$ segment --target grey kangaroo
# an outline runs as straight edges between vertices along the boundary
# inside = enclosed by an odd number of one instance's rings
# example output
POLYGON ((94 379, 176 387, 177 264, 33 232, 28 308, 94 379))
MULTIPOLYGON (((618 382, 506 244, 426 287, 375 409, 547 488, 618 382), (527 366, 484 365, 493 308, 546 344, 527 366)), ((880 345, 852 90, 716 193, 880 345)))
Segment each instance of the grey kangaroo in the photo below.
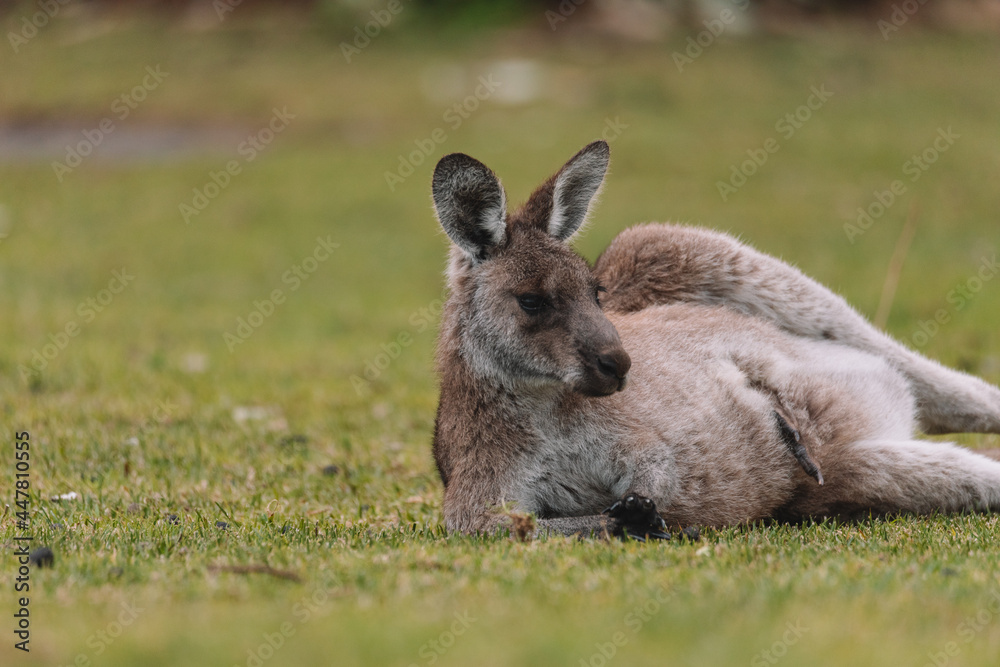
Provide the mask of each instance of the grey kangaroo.
POLYGON ((1000 463, 953 444, 915 439, 915 431, 936 434, 960 432, 1000 433, 1000 390, 972 376, 943 367, 881 333, 839 297, 785 263, 714 231, 666 224, 639 225, 622 232, 591 267, 568 247, 601 187, 609 160, 609 146, 600 140, 585 147, 534 192, 522 207, 508 214, 504 189, 492 170, 465 154, 447 154, 436 166, 431 187, 437 218, 452 242, 447 273, 449 295, 441 324, 437 360, 441 383, 433 452, 445 488, 444 515, 449 531, 494 532, 508 520, 500 507, 536 514, 540 532, 664 538, 668 527, 725 526, 768 519, 1000 510, 1000 463))

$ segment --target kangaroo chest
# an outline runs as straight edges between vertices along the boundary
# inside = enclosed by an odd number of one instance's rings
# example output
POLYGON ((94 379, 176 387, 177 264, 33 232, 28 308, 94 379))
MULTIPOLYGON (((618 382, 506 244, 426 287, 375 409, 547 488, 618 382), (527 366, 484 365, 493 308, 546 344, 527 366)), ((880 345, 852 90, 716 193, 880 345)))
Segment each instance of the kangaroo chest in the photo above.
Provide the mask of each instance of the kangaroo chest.
POLYGON ((564 429, 550 428, 538 431, 537 446, 527 455, 526 470, 518 495, 518 504, 522 509, 537 513, 540 517, 589 515, 599 513, 627 491, 630 481, 626 469, 614 454, 615 448, 614 436, 583 425, 564 429))

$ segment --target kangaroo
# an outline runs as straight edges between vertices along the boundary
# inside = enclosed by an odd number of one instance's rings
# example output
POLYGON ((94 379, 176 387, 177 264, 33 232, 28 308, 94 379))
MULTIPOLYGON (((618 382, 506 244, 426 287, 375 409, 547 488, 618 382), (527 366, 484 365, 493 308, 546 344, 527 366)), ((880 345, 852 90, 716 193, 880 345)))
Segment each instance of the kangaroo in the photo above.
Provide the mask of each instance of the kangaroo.
POLYGON ((914 433, 1000 433, 1000 389, 925 358, 875 328, 841 298, 787 264, 712 230, 665 224, 639 225, 619 234, 592 267, 566 244, 583 224, 603 182, 610 156, 608 145, 599 140, 583 148, 512 213, 508 213, 505 192, 495 174, 479 161, 458 152, 441 158, 432 177, 435 214, 451 242, 447 273, 449 293, 442 317, 437 356, 441 387, 432 451, 444 486, 444 517, 448 530, 469 533, 495 532, 505 526, 504 507, 535 514, 538 531, 571 535, 668 537, 665 527, 727 526, 770 519, 789 520, 833 516, 851 518, 871 514, 1000 510, 1000 463, 953 444, 915 439, 914 433))

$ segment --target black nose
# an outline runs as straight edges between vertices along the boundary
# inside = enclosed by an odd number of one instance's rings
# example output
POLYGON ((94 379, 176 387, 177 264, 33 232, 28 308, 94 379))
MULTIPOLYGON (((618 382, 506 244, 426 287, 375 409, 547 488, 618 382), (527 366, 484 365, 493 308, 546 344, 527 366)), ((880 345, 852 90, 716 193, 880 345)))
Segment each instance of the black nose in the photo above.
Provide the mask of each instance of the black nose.
POLYGON ((598 355, 597 360, 598 369, 605 375, 622 379, 627 375, 631 365, 631 361, 629 356, 622 348, 616 350, 604 352, 598 355))

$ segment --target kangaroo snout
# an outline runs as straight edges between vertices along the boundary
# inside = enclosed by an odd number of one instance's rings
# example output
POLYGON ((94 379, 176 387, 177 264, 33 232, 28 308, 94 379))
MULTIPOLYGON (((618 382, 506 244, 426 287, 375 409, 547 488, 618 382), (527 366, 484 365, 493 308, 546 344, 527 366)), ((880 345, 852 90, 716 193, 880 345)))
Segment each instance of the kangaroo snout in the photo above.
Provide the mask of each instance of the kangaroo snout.
POLYGON ((582 365, 583 376, 575 383, 574 390, 589 396, 607 396, 623 390, 626 386, 628 373, 631 367, 631 358, 626 351, 614 326, 598 308, 588 308, 571 324, 577 335, 577 349, 582 365))
POLYGON ((599 349, 599 351, 584 352, 585 372, 583 380, 574 388, 579 392, 589 396, 606 396, 624 389, 627 383, 627 375, 631 366, 631 359, 619 342, 599 349))
POLYGON ((611 378, 615 378, 624 383, 631 365, 631 360, 629 356, 620 346, 597 354, 597 366, 601 373, 611 378))

